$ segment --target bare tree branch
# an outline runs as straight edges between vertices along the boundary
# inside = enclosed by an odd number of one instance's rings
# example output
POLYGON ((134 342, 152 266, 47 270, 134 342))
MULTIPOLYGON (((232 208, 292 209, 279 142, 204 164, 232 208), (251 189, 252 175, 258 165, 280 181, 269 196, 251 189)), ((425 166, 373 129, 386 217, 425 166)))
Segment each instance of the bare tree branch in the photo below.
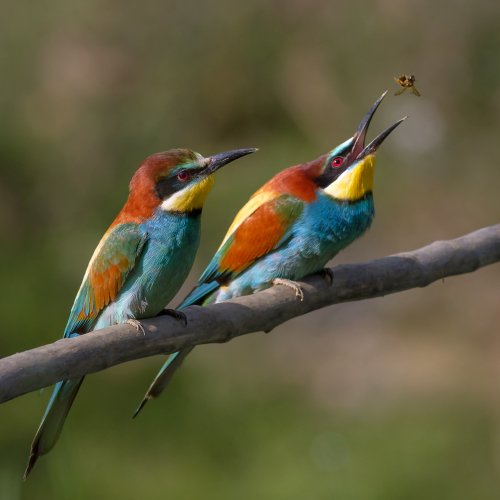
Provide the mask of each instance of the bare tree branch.
POLYGON ((268 331, 290 319, 320 308, 337 303, 377 297, 417 287, 423 287, 444 277, 471 272, 481 267, 500 261, 500 225, 494 225, 453 240, 436 242, 417 250, 386 257, 361 264, 341 265, 333 268, 333 286, 319 275, 308 277, 303 284, 304 298, 302 302, 296 299, 293 291, 281 285, 253 295, 206 307, 193 306, 185 310, 188 320, 188 326, 177 320, 164 316, 144 321, 145 335, 137 332, 132 325, 123 324, 71 339, 62 339, 50 344, 0 359, 0 403, 64 379, 74 378, 125 362, 153 355, 171 353, 188 346, 207 343, 224 342, 241 335, 259 331, 268 331))

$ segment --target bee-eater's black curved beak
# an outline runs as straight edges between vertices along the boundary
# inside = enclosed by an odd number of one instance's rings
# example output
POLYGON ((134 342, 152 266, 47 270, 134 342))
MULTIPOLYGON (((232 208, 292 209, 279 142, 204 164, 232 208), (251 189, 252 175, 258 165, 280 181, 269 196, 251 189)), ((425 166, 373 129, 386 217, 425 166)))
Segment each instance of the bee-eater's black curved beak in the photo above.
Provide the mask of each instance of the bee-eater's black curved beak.
POLYGON ((356 159, 363 150, 365 146, 365 141, 367 132, 371 121, 377 109, 382 101, 386 95, 388 91, 386 90, 375 102, 368 111, 362 119, 354 136, 354 142, 351 151, 351 157, 353 160, 356 159))
POLYGON ((382 143, 394 129, 398 127, 405 119, 406 121, 407 115, 389 127, 370 142, 361 152, 358 156, 357 159, 363 158, 364 157, 375 152, 382 143))
POLYGON ((203 171, 204 174, 211 174, 223 166, 237 159, 250 154, 254 153, 259 150, 256 148, 246 148, 240 149, 232 150, 213 155, 205 159, 206 163, 206 167, 203 171))

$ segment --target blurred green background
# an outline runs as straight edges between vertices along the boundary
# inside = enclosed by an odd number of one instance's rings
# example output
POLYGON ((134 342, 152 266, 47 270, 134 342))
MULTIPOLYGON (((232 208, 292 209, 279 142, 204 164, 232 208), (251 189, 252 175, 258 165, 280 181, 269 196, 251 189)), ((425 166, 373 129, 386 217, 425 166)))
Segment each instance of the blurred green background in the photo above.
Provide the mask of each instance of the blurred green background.
MULTIPOLYGON (((224 169, 204 211, 202 245, 185 293, 206 264, 238 208, 256 188, 281 168, 316 157, 351 135, 365 111, 386 87, 392 90, 372 123, 372 136, 403 115, 410 116, 380 150, 376 178, 377 218, 369 233, 335 260, 339 262, 362 261, 459 235, 499 221, 500 43, 500 4, 496 1, 379 0, 374 2, 314 0, 215 2, 49 0, 45 2, 3 2, 0 24, 0 208, 2 285, 0 354, 4 356, 58 339, 92 250, 125 199, 131 174, 146 155, 173 147, 189 147, 206 155, 235 147, 260 146, 259 154, 224 169), (395 98, 393 76, 403 72, 415 73, 421 99, 407 93, 395 98)), ((30 442, 49 396, 48 390, 11 401, 0 407, 0 499, 170 498, 175 499, 498 499, 500 494, 499 265, 428 287, 375 300, 332 307, 285 324, 269 335, 254 334, 230 343, 198 348, 163 398, 149 405, 137 421, 129 417, 163 358, 136 361, 87 378, 56 449, 40 461, 27 483, 21 481, 30 442)))

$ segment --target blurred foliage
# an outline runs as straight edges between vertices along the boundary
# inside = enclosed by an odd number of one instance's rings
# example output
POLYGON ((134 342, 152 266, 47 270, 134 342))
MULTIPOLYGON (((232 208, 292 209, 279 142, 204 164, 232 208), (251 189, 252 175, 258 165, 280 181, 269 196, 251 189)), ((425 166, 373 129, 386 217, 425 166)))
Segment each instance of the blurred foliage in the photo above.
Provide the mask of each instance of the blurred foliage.
MULTIPOLYGON (((234 214, 246 198, 271 175, 289 165, 314 158, 351 135, 364 111, 385 88, 396 91, 392 77, 402 72, 415 73, 422 98, 388 96, 372 125, 373 134, 404 114, 411 116, 381 149, 377 174, 377 219, 370 233, 335 261, 367 259, 407 249, 498 222, 500 172, 497 149, 500 126, 500 3, 487 0, 474 2, 277 0, 196 2, 48 0, 42 3, 6 2, 0 22, 0 225, 3 233, 0 356, 52 341, 61 333, 80 278, 97 241, 125 199, 128 181, 139 162, 152 152, 183 146, 208 154, 235 147, 260 146, 259 155, 223 170, 205 211, 203 241, 189 287, 212 254, 234 214)), ((88 377, 56 450, 42 459, 26 485, 20 480, 30 441, 41 416, 48 393, 29 395, 3 405, 0 412, 0 498, 191 498, 494 499, 500 491, 500 413, 498 380, 499 266, 424 289, 378 300, 330 308, 282 326, 276 333, 198 349, 164 397, 133 422, 128 419, 160 360, 144 360, 88 377)))

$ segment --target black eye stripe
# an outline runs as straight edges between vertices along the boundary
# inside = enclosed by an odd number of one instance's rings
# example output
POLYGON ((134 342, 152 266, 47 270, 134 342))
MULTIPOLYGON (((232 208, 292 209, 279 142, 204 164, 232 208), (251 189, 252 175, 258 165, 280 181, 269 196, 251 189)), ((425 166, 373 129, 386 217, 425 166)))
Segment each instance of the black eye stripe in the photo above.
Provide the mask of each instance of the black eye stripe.
POLYGON ((168 176, 162 178, 157 181, 155 186, 155 190, 158 197, 163 200, 184 188, 200 174, 205 170, 205 167, 194 168, 190 166, 189 170, 188 168, 178 170, 174 173, 171 172, 168 176), (183 172, 187 174, 186 179, 179 178, 183 172))
POLYGON ((172 179, 167 177, 162 179, 156 183, 155 190, 158 197, 162 200, 167 198, 171 195, 178 191, 178 187, 173 184, 172 179))
POLYGON ((344 172, 348 169, 349 165, 349 160, 348 162, 344 156, 341 165, 335 166, 333 163, 336 158, 340 158, 338 155, 329 160, 326 167, 323 172, 320 176, 316 178, 316 183, 320 188, 325 188, 333 182, 344 172))

